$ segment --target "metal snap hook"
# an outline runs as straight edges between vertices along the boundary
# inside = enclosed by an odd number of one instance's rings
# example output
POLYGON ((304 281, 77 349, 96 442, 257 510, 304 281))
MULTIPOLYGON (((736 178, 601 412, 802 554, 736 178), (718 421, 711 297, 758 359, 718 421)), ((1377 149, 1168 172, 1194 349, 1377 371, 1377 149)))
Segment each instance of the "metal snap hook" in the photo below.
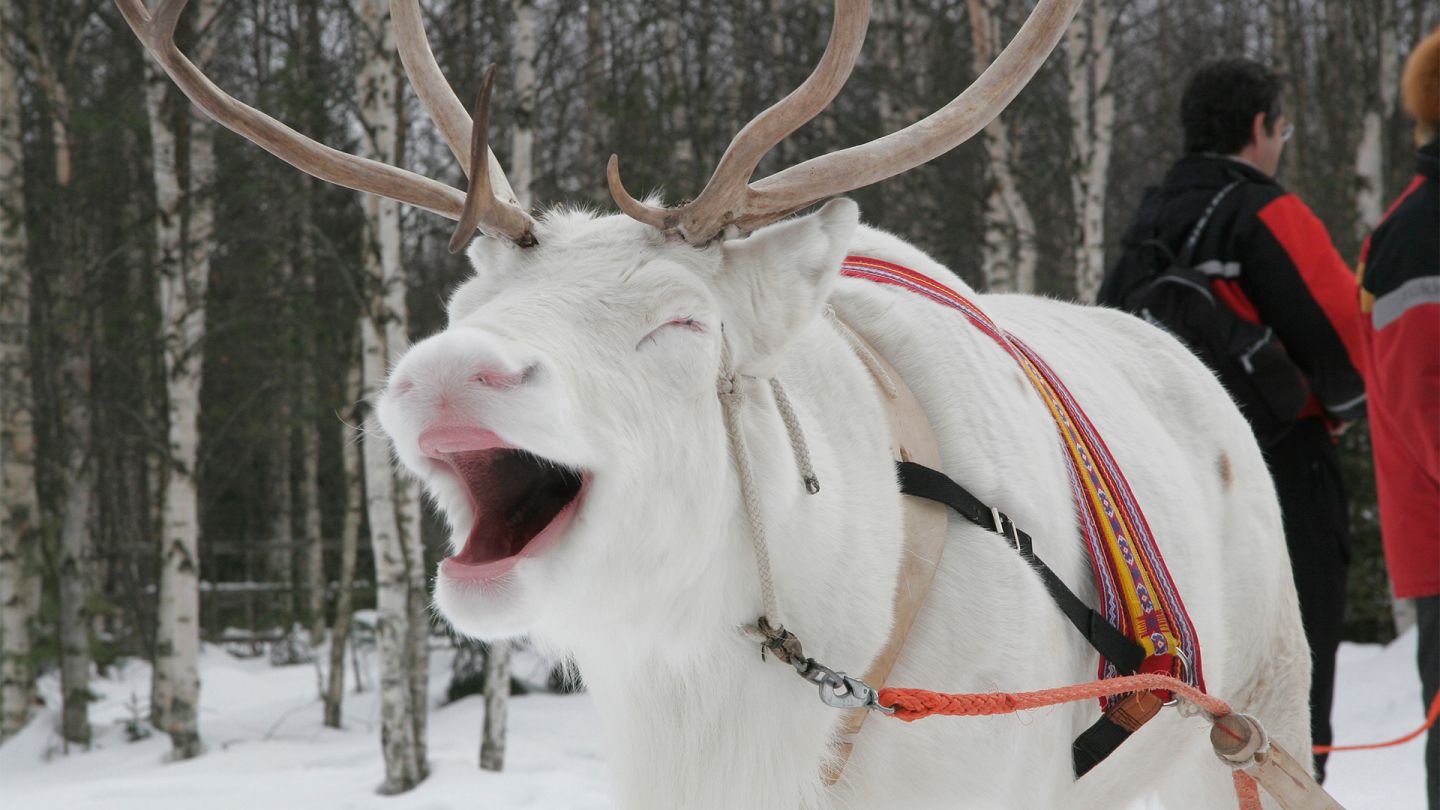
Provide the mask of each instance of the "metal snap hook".
POLYGON ((880 704, 878 700, 878 691, 861 680, 842 673, 833 673, 833 677, 827 677, 819 683, 819 693, 822 702, 831 707, 843 709, 865 708, 875 710, 887 714, 892 714, 894 709, 880 704))

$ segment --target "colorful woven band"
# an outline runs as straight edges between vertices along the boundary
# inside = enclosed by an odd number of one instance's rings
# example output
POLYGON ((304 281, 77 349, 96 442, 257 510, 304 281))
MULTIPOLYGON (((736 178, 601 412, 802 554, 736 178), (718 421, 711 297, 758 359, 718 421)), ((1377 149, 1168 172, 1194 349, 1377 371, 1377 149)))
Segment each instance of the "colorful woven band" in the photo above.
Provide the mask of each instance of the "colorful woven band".
MULTIPOLYGON (((1112 454, 1067 387, 1040 356, 1013 335, 1000 328, 974 304, 946 286, 909 268, 863 256, 848 256, 842 266, 842 275, 900 287, 960 312, 974 326, 992 339, 1017 362, 1051 413, 1069 461, 1067 468, 1080 526, 1094 569, 1102 616, 1145 649, 1147 656, 1140 672, 1170 674, 1200 689, 1204 688, 1199 644, 1195 631, 1141 509, 1112 454)), ((1120 674, 1109 661, 1100 660, 1100 677, 1109 678, 1120 674)))

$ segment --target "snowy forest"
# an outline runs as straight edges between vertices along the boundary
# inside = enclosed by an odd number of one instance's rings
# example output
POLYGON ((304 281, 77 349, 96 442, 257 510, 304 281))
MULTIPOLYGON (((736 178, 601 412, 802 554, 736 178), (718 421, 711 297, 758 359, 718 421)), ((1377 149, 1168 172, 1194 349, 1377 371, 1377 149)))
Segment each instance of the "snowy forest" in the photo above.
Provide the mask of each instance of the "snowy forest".
MULTIPOLYGON (((60 712, 63 755, 92 745, 96 679, 143 661, 151 675, 130 706, 129 733, 166 740, 171 759, 206 756, 224 744, 200 710, 206 649, 295 668, 297 695, 325 726, 345 726, 346 702, 371 693, 381 706, 372 743, 385 762, 367 777, 385 793, 405 793, 427 778, 427 692, 438 678, 452 700, 484 690, 487 711, 471 716, 471 748, 491 770, 504 766, 507 694, 580 689, 563 668, 519 644, 513 651, 456 638, 431 613, 429 588, 446 532, 411 480, 395 473, 385 444, 366 439, 367 400, 406 345, 443 327, 446 298, 468 271, 464 258, 447 252, 450 224, 435 216, 315 181, 207 120, 147 56, 112 0, 0 0, 0 688, 0 739, 19 733, 42 705, 60 712), (36 687, 58 674, 59 692, 36 687)), ((1400 71, 1409 49, 1440 21, 1440 7, 1426 0, 1087 0, 1053 56, 995 124, 939 161, 854 194, 865 219, 925 249, 979 291, 1020 291, 1090 302, 1143 193, 1181 152, 1177 98, 1193 67, 1207 57, 1247 54, 1284 75, 1286 115, 1296 124, 1278 178, 1316 211, 1347 261, 1413 172, 1411 128, 1396 100, 1400 71)), ((659 189, 671 203, 697 193, 735 131, 806 78, 826 44, 833 7, 817 0, 427 0, 420 4, 434 53, 461 99, 474 99, 487 64, 498 63, 490 142, 524 203, 610 210, 605 161, 618 153, 631 190, 659 189)), ((225 90, 322 142, 464 188, 462 173, 400 72, 385 0, 193 0, 177 34, 182 48, 225 90)), ((1034 4, 1017 0, 878 0, 860 64, 834 105, 765 158, 757 175, 901 128, 946 103, 994 58, 1034 4)), ((1369 442, 1362 424, 1343 438, 1355 541, 1346 632, 1350 641, 1389 642, 1399 630, 1382 559, 1369 442)))

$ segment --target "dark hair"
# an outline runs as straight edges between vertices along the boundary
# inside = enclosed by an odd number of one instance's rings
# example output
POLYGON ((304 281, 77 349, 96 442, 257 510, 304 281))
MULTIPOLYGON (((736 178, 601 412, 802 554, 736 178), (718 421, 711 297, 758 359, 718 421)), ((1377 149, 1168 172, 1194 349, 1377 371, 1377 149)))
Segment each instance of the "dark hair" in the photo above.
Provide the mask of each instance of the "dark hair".
POLYGON ((1241 58, 1226 58, 1203 64, 1188 82, 1181 99, 1181 119, 1186 153, 1236 154, 1252 141, 1252 123, 1256 114, 1264 112, 1267 131, 1274 126, 1280 112, 1281 82, 1275 72, 1252 60, 1241 58))

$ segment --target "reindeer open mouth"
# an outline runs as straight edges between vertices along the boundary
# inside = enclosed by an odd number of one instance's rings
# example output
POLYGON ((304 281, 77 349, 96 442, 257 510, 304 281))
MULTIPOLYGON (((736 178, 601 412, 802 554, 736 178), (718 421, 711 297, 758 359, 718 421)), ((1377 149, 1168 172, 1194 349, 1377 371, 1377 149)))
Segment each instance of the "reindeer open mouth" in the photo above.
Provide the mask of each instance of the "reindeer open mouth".
POLYGON ((562 536, 582 502, 588 477, 586 473, 549 460, 504 442, 492 432, 473 429, 430 429, 421 436, 421 449, 444 473, 456 476, 468 494, 474 521, 462 549, 442 562, 441 574, 449 578, 472 582, 492 579, 510 571, 520 559, 543 552, 562 536))

